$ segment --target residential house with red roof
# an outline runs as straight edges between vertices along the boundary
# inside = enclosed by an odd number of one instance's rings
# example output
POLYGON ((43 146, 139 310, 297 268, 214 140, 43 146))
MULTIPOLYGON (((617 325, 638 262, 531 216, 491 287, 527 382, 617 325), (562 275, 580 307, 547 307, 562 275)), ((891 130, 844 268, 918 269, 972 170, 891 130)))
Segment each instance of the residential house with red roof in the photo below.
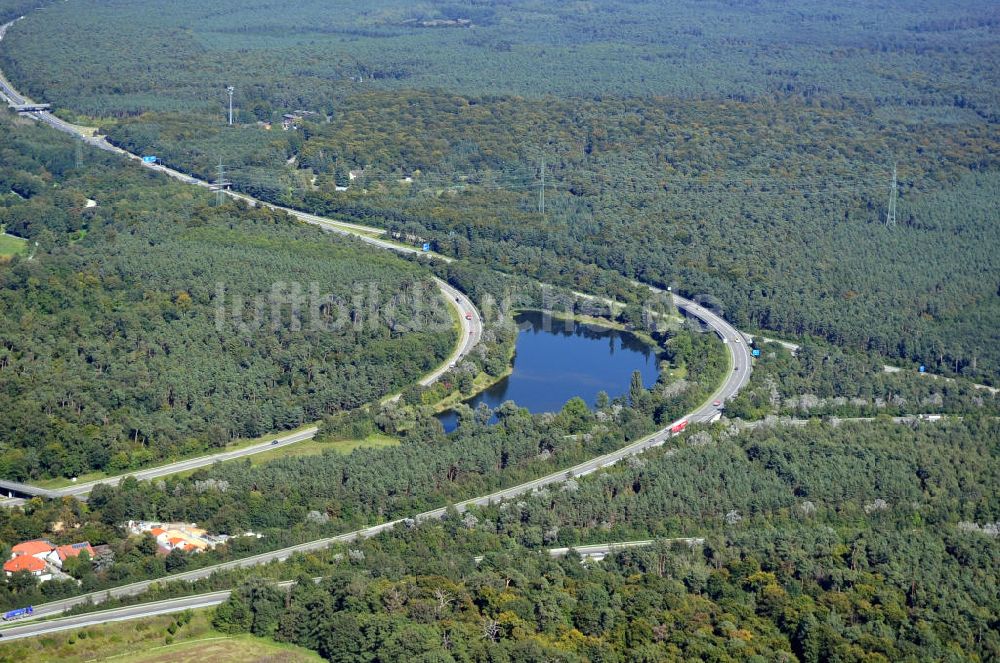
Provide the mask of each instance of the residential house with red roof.
POLYGON ((35 556, 22 554, 14 557, 4 563, 3 568, 6 575, 10 576, 18 572, 27 572, 36 577, 41 581, 45 581, 51 579, 51 574, 48 570, 47 565, 45 561, 35 556))
POLYGON ((85 550, 92 561, 95 557, 95 551, 88 542, 82 542, 69 545, 58 546, 55 550, 58 560, 57 565, 61 568, 66 559, 78 557, 85 550))
POLYGON ((25 555, 30 556, 46 556, 57 548, 51 542, 41 539, 37 539, 20 543, 12 547, 11 551, 12 557, 16 557, 25 555))

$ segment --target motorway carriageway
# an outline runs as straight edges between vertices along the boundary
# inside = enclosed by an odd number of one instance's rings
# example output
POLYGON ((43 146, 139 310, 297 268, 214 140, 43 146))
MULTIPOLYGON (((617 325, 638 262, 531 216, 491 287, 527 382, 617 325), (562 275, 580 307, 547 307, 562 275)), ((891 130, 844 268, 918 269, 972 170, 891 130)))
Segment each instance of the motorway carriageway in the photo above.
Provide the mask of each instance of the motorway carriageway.
MULTIPOLYGON (((701 407, 655 432, 612 452, 528 482, 454 504, 456 510, 461 513, 470 507, 490 505, 577 477, 587 475, 651 448, 660 446, 675 435, 670 429, 683 422, 695 423, 710 421, 718 412, 718 408, 711 405, 711 401, 729 398, 745 385, 750 373, 750 354, 744 343, 731 342, 727 344, 735 369, 728 372, 724 382, 701 407)), ((154 583, 181 580, 192 581, 210 576, 213 572, 284 561, 294 554, 324 549, 337 544, 346 544, 356 540, 370 538, 400 525, 444 517, 449 507, 445 506, 418 514, 409 519, 402 518, 332 537, 320 539, 203 568, 43 604, 35 607, 34 618, 60 613, 80 603, 99 603, 107 597, 138 596, 154 583)), ((741 335, 721 318, 683 298, 675 296, 678 304, 700 319, 722 336, 736 340, 741 335)))
MULTIPOLYGON (((699 320, 728 342, 725 347, 729 350, 733 371, 728 371, 723 383, 702 406, 655 432, 612 452, 531 481, 455 504, 455 508, 461 512, 471 506, 488 505, 594 472, 651 448, 663 445, 672 435, 671 427, 713 420, 720 411, 711 403, 716 400, 725 401, 735 395, 748 381, 752 370, 751 356, 743 335, 722 318, 706 308, 675 294, 674 301, 678 307, 699 320)), ((40 605, 35 608, 35 617, 57 614, 83 602, 99 602, 108 596, 130 596, 140 594, 155 582, 204 578, 219 570, 248 567, 283 560, 296 553, 323 549, 332 545, 374 536, 409 520, 416 522, 444 517, 447 506, 417 514, 411 519, 399 519, 351 532, 204 568, 40 605)), ((381 230, 352 224, 348 226, 340 222, 293 210, 286 210, 301 220, 322 226, 340 234, 348 234, 378 247, 414 254, 423 254, 420 250, 355 232, 381 234, 381 230)), ((111 145, 101 137, 90 137, 81 129, 65 122, 45 111, 39 111, 28 115, 57 129, 74 135, 94 146, 141 162, 140 157, 111 145)), ((161 165, 146 166, 181 181, 205 187, 211 184, 161 165)), ((27 102, 0 75, 0 92, 13 104, 27 102)), ((466 341, 468 349, 479 340, 474 329, 466 341)), ((474 322, 481 332, 481 321, 478 311, 472 306, 474 322)), ((241 194, 231 194, 256 204, 269 205, 241 194)), ((6 30, 11 24, 0 26, 0 39, 6 30)), ((463 313, 463 335, 468 330, 463 313)), ((445 256, 430 254, 444 260, 451 260, 445 256)))
MULTIPOLYGON (((229 598, 232 590, 222 590, 201 594, 158 601, 42 621, 14 622, 2 632, 3 640, 18 639, 108 623, 155 616, 219 605, 229 598)), ((551 557, 563 557, 573 550, 586 560, 600 561, 606 556, 620 550, 653 545, 653 539, 577 546, 570 548, 553 548, 546 551, 551 557)), ((692 547, 704 544, 702 538, 663 539, 664 544, 679 543, 692 547)), ((294 581, 279 581, 274 585, 286 589, 293 585, 294 581)), ((475 558, 477 565, 484 558, 480 556, 475 558)), ((320 582, 323 578, 313 578, 316 583, 320 582)))

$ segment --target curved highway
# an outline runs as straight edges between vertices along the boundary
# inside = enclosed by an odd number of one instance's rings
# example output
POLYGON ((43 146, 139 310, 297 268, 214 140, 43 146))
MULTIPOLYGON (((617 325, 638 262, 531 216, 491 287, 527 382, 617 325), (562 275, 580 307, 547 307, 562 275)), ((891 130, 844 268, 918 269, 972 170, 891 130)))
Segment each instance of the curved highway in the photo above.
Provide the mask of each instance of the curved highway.
MULTIPOLYGON (((489 505, 577 477, 584 476, 651 448, 663 445, 668 439, 676 435, 671 429, 684 422, 698 422, 711 420, 719 410, 710 402, 730 397, 746 384, 750 371, 750 355, 744 344, 730 341, 727 345, 735 370, 730 370, 724 382, 704 405, 655 432, 615 451, 540 478, 455 504, 455 508, 461 512, 472 506, 489 505)), ((255 566, 284 560, 294 554, 324 549, 336 544, 349 543, 359 538, 370 538, 410 520, 417 522, 441 518, 447 513, 447 506, 414 515, 411 519, 398 519, 336 536, 312 541, 281 549, 161 578, 131 584, 36 606, 34 616, 39 617, 60 613, 78 604, 88 602, 99 603, 107 597, 133 596, 143 593, 151 585, 158 582, 178 580, 195 580, 207 577, 217 571, 255 566)), ((675 301, 691 315, 701 320, 723 338, 732 339, 741 337, 740 333, 721 318, 688 300, 675 296, 675 301)))
MULTIPOLYGON (((751 371, 751 358, 742 334, 718 315, 687 299, 674 295, 675 304, 689 315, 698 319, 727 341, 732 367, 723 383, 703 405, 661 429, 620 449, 537 479, 455 504, 459 512, 473 506, 488 505, 576 477, 583 476, 664 443, 686 424, 713 420, 720 410, 712 401, 724 401, 737 393, 748 381, 751 371)), ((100 602, 108 596, 125 596, 141 594, 153 583, 174 580, 192 580, 206 577, 219 570, 253 566, 284 560, 296 553, 323 549, 332 545, 374 536, 408 520, 419 521, 444 517, 447 506, 414 515, 412 519, 399 519, 351 532, 204 568, 36 606, 34 616, 39 617, 58 613, 82 602, 100 602)), ((288 210, 303 221, 320 225, 336 232, 351 234, 365 242, 384 248, 411 253, 422 253, 416 249, 369 236, 380 234, 380 230, 354 224, 345 224, 306 213, 288 210)), ((481 322, 478 311, 453 288, 445 295, 462 310, 463 335, 467 329, 465 322, 472 322, 473 332, 456 353, 460 355, 468 352, 481 335, 481 322), (472 321, 465 320, 465 313, 472 313, 472 321)), ((41 111, 29 115, 56 128, 82 138, 96 147, 125 155, 133 159, 140 158, 107 143, 103 138, 88 137, 85 132, 56 118, 47 112, 41 111)), ((208 183, 163 166, 151 167, 182 181, 208 187, 208 183)), ((24 98, 19 95, 0 76, 0 91, 13 103, 24 103, 24 98)), ((268 204, 239 194, 232 195, 257 204, 268 204)), ((9 25, 0 28, 0 39, 5 30, 9 25)))
MULTIPOLYGON (((299 431, 285 435, 278 434, 272 440, 258 443, 234 450, 179 461, 147 469, 56 489, 48 489, 12 481, 0 480, 0 491, 33 495, 53 499, 69 496, 84 498, 98 484, 118 485, 128 475, 140 480, 150 480, 223 462, 277 449, 313 438, 318 430, 315 425, 299 431)), ((465 294, 440 279, 435 278, 438 287, 453 309, 457 310, 460 323, 460 338, 451 354, 439 367, 419 380, 420 385, 429 386, 439 379, 466 356, 482 339, 482 321, 479 311, 465 294)), ((26 502, 23 498, 0 499, 0 506, 17 506, 26 502)), ((398 400, 398 394, 385 400, 398 400)))
MULTIPOLYGON (((220 590, 206 593, 122 607, 43 621, 14 622, 1 633, 4 639, 8 640, 39 636, 76 628, 83 628, 118 621, 144 618, 219 605, 229 598, 232 590, 220 590)), ((630 541, 576 546, 567 548, 555 548, 544 550, 550 557, 563 557, 573 550, 585 560, 599 561, 611 554, 629 548, 650 546, 659 541, 670 544, 679 543, 692 547, 704 544, 704 538, 682 537, 683 538, 630 541)), ((273 584, 281 588, 290 588, 295 581, 281 581, 273 584)), ((475 558, 477 564, 484 560, 482 555, 475 558)), ((315 583, 323 578, 314 578, 315 583)))
MULTIPOLYGON (((47 489, 18 482, 0 480, 0 491, 14 492, 54 499, 70 496, 82 498, 91 492, 94 487, 100 484, 117 485, 128 475, 140 480, 150 480, 223 462, 277 449, 313 438, 318 430, 315 425, 293 433, 275 436, 272 440, 258 443, 234 450, 179 461, 147 469, 56 489, 47 489)), ((439 367, 419 380, 420 385, 429 386, 439 379, 466 356, 482 339, 482 323, 479 311, 465 294, 440 279, 434 278, 440 291, 457 312, 460 323, 460 338, 451 354, 439 367)), ((0 499, 0 506, 16 506, 25 503, 23 498, 0 499)), ((385 400, 398 400, 398 394, 385 400)))
MULTIPOLYGON (((149 480, 210 465, 216 462, 231 460, 311 439, 317 431, 315 426, 293 434, 276 436, 274 440, 245 447, 237 450, 199 457, 144 470, 56 489, 45 489, 23 483, 0 480, 0 492, 6 491, 52 498, 87 495, 97 484, 116 485, 128 475, 141 480, 149 480)), ((481 316, 477 308, 466 295, 439 278, 434 278, 442 295, 457 313, 460 324, 460 338, 451 355, 435 370, 418 381, 421 386, 429 386, 439 379, 472 350, 481 341, 483 329, 481 316)), ((352 237, 376 247, 412 255, 422 255, 448 262, 453 259, 434 252, 425 252, 413 247, 378 238, 384 230, 334 220, 265 202, 243 194, 227 191, 227 195, 254 205, 261 205, 286 212, 303 222, 318 226, 335 233, 352 237)), ((46 111, 39 111, 25 114, 54 128, 74 136, 97 148, 124 156, 142 163, 140 157, 110 144, 102 137, 90 136, 85 129, 66 122, 46 111)), ((153 169, 182 182, 210 188, 210 183, 159 164, 142 164, 148 168, 153 169)), ((0 71, 0 95, 12 106, 33 102, 16 91, 0 71)), ((0 499, 0 506, 13 506, 25 503, 21 498, 0 499)), ((16 20, 0 26, 0 41, 5 35, 7 30, 16 20)), ((389 398, 394 401, 399 395, 389 398)))

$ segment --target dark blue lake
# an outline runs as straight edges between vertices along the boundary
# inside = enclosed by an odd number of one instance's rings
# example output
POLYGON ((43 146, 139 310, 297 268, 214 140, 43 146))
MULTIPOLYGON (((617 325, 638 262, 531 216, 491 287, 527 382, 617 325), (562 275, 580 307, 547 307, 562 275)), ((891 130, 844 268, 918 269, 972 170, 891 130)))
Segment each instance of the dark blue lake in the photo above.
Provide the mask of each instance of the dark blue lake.
MULTIPOLYGON (((579 396, 593 408, 598 393, 603 390, 612 398, 628 393, 632 371, 639 370, 647 387, 655 383, 658 375, 658 361, 655 349, 629 333, 550 318, 547 326, 542 312, 531 311, 518 314, 514 320, 520 327, 511 375, 466 402, 474 410, 481 402, 493 409, 509 399, 534 413, 559 411, 568 399, 579 396)), ((457 416, 452 410, 437 415, 447 432, 457 427, 457 416)))

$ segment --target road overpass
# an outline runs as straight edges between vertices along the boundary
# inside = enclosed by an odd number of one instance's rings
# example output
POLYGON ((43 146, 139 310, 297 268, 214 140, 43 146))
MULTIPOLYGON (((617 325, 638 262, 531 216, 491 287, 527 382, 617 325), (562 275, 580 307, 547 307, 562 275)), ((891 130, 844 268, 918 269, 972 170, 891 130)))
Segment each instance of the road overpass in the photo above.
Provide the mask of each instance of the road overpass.
POLYGON ((0 504, 10 506, 23 503, 22 497, 31 497, 35 496, 53 499, 59 496, 54 491, 23 483, 14 481, 0 479, 0 492, 6 494, 7 499, 0 500, 0 504))
POLYGON ((25 113, 41 111, 47 111, 51 109, 51 105, 46 103, 40 104, 31 103, 33 104, 14 104, 12 107, 15 112, 20 113, 25 113))

